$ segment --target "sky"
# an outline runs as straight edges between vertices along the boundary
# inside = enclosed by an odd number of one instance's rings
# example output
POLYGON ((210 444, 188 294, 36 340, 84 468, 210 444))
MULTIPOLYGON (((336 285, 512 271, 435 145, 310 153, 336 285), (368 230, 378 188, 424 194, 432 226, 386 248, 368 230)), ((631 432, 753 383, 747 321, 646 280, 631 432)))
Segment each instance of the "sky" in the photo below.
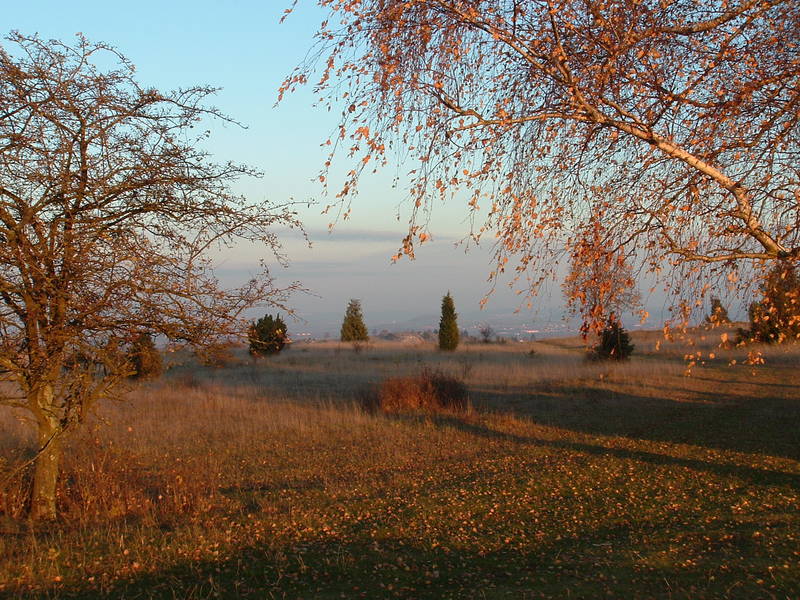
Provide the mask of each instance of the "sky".
MULTIPOLYGON (((275 106, 279 85, 312 47, 314 33, 326 16, 312 0, 301 0, 284 24, 278 22, 292 0, 227 1, 192 0, 121 2, 32 0, 4 4, 5 33, 12 30, 68 42, 79 32, 92 41, 112 44, 136 65, 138 81, 164 90, 203 84, 221 88, 212 104, 248 127, 214 125, 208 148, 217 160, 245 163, 264 172, 263 178, 239 182, 234 190, 254 200, 296 201, 311 244, 289 231, 281 234, 290 266, 272 269, 282 285, 298 280, 310 293, 294 295, 289 303, 298 318, 291 330, 335 334, 349 298, 360 298, 369 329, 435 326, 442 295, 451 291, 465 328, 486 322, 498 328, 513 323, 518 327, 541 328, 561 323, 563 303, 557 283, 549 292, 533 301, 534 310, 503 281, 493 292, 485 309, 480 311, 480 302, 492 288, 486 278, 491 269, 491 246, 465 248, 457 243, 469 232, 466 207, 454 202, 436 207, 431 223, 432 241, 418 250, 414 261, 390 262, 406 232, 408 212, 403 207, 403 190, 391 187, 397 169, 408 171, 414 166, 395 165, 365 180, 353 205, 352 217, 329 230, 331 215, 321 215, 321 207, 328 203, 317 177, 326 157, 321 145, 337 127, 339 114, 316 105, 310 88, 303 88, 275 106)), ((234 285, 256 272, 264 249, 242 246, 220 255, 218 275, 224 283, 234 285)))

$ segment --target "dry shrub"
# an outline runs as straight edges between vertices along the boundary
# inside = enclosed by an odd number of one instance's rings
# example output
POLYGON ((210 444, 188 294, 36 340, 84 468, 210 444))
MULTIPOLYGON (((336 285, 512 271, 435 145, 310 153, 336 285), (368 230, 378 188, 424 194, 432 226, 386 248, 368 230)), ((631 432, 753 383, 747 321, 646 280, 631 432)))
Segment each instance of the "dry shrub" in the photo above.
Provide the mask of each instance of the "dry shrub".
POLYGON ((196 357, 203 366, 214 368, 227 368, 236 365, 238 361, 234 354, 232 344, 228 343, 217 343, 201 348, 196 351, 196 357))
POLYGON ((442 372, 425 368, 418 375, 386 378, 378 387, 362 397, 362 402, 368 410, 380 410, 384 412, 410 412, 465 411, 469 406, 467 389, 462 380, 442 372))

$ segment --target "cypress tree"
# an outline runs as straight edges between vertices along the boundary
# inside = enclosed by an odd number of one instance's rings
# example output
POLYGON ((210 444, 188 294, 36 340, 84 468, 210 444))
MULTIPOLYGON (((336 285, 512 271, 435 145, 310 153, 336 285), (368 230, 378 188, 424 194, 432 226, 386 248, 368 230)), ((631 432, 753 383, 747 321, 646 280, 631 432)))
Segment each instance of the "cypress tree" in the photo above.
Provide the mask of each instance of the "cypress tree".
POLYGON ((459 332, 457 322, 457 314, 455 311, 454 302, 449 292, 442 298, 442 309, 439 330, 439 350, 453 351, 457 348, 459 341, 459 332))
POLYGON ((342 342, 354 342, 369 341, 368 329, 364 323, 360 301, 356 299, 351 299, 347 307, 341 329, 341 334, 340 338, 342 342))

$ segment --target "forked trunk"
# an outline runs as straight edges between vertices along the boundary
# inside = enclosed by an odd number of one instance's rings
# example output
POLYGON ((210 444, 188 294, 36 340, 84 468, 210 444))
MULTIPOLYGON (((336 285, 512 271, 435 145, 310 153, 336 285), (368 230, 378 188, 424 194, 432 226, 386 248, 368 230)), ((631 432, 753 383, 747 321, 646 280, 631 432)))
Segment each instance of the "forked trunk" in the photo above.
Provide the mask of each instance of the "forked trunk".
MULTIPOLYGON (((38 448, 39 454, 35 462, 35 466, 30 516, 33 521, 55 520, 56 516, 56 490, 62 452, 59 423, 57 419, 49 414, 39 418, 38 441, 38 448)), ((39 395, 36 399, 39 407, 51 408, 53 396, 52 388, 48 387, 39 391, 39 395)))

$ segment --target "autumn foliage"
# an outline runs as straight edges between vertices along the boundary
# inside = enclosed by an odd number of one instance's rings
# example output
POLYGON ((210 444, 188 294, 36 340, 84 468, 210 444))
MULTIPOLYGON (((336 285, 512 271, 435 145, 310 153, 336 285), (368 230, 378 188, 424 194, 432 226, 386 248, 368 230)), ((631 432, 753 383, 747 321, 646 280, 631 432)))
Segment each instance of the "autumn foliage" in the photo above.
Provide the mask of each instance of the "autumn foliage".
POLYGON ((570 257, 570 269, 563 282, 562 289, 567 300, 568 312, 581 318, 581 333, 585 338, 592 334, 601 334, 613 320, 612 315, 619 315, 640 305, 640 295, 637 289, 632 268, 629 262, 624 246, 609 236, 601 218, 592 218, 588 226, 582 229, 575 239, 569 241, 570 257))
POLYGON ((632 258, 655 276, 677 275, 669 292, 701 291, 709 276, 729 274, 760 260, 796 262, 800 256, 800 62, 796 59, 800 16, 795 0, 750 1, 574 0, 420 0, 409 2, 317 0, 332 13, 319 30, 311 58, 286 80, 281 95, 320 72, 316 88, 342 116, 339 132, 327 142, 332 154, 320 176, 326 182, 334 156, 352 157, 354 167, 336 188, 338 201, 346 205, 357 190, 360 175, 396 160, 409 167, 410 228, 397 255, 413 256, 416 246, 430 238, 428 214, 433 202, 457 196, 475 219, 469 234, 497 241, 495 279, 508 270, 530 292, 556 272, 566 244, 600 214, 610 239, 637 252, 632 258))
POLYGON ((781 343, 800 339, 800 280, 792 264, 777 264, 767 275, 760 289, 762 298, 749 306, 750 330, 740 332, 741 341, 754 341, 770 343, 781 343))
POLYGON ((128 358, 132 372, 132 376, 138 379, 154 379, 160 376, 163 371, 163 361, 161 355, 154 342, 152 336, 146 333, 141 333, 136 338, 132 344, 128 352, 128 358))

